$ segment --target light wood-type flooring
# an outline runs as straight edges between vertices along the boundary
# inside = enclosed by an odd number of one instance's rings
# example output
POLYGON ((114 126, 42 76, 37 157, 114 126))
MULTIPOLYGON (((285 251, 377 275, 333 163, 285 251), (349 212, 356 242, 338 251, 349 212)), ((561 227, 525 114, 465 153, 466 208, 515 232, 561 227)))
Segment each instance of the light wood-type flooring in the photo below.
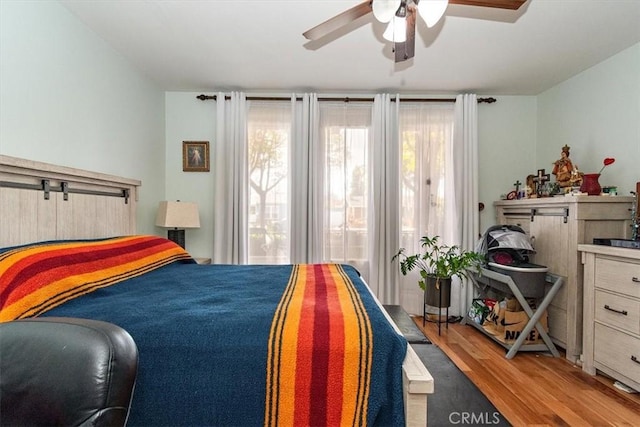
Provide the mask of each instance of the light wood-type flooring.
POLYGON ((631 394, 623 392, 613 386, 614 381, 600 374, 591 376, 583 372, 580 367, 562 357, 555 358, 546 353, 518 352, 512 360, 505 359, 506 350, 471 326, 454 323, 441 326, 441 333, 439 337, 437 323, 429 322, 422 328, 422 317, 414 317, 414 321, 430 340, 442 350, 470 379, 485 395, 513 426, 640 426, 640 393, 631 394))

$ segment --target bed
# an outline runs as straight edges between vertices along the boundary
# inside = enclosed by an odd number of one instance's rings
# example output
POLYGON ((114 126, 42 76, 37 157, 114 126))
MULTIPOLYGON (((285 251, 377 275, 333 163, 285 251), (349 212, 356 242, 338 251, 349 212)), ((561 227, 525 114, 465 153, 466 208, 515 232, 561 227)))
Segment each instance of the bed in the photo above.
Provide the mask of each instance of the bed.
POLYGON ((433 391, 433 379, 352 266, 331 264, 271 266, 198 265, 182 248, 161 237, 135 234, 135 208, 140 185, 138 181, 0 155, 0 313, 0 320, 37 316, 62 316, 91 318, 112 322, 130 331, 140 350, 139 373, 128 425, 414 425, 426 425, 427 395, 433 391))

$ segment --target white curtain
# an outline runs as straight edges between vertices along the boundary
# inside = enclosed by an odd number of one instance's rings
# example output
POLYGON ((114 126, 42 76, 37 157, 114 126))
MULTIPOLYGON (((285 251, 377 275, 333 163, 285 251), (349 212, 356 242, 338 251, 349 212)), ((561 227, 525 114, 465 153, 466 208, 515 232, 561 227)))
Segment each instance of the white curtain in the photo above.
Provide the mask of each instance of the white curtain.
POLYGON ((290 214, 287 210, 291 203, 290 191, 291 177, 291 163, 290 159, 292 142, 292 114, 291 101, 249 100, 247 104, 246 126, 247 130, 247 162, 249 185, 248 223, 249 247, 248 264, 286 264, 290 262, 290 214))
POLYGON ((247 209, 248 187, 247 164, 246 111, 246 95, 241 92, 231 92, 229 99, 225 99, 225 93, 217 93, 216 117, 217 127, 215 149, 215 186, 214 209, 214 247, 212 259, 214 263, 243 264, 247 263, 248 255, 248 234, 247 209))
POLYGON ((330 101, 320 103, 319 127, 320 157, 317 162, 322 165, 323 220, 322 225, 323 254, 322 261, 352 264, 361 273, 365 281, 369 282, 370 258, 368 252, 370 236, 369 231, 370 216, 369 203, 371 187, 370 141, 372 114, 372 102, 353 102, 330 101))
MULTIPOLYGON (((454 189, 456 206, 455 210, 458 215, 456 219, 455 240, 460 247, 465 250, 474 250, 479 237, 478 182, 478 130, 477 119, 478 113, 477 98, 475 94, 465 94, 456 96, 453 157, 455 174, 454 189)), ((474 291, 471 284, 464 280, 457 292, 457 301, 452 297, 452 305, 457 304, 458 314, 463 315, 467 310, 472 300, 474 291)))
MULTIPOLYGON (((452 229, 457 225, 453 220, 455 212, 454 194, 452 186, 453 176, 452 146, 454 117, 454 105, 450 103, 435 103, 413 102, 409 100, 401 102, 399 123, 402 153, 400 204, 401 244, 408 254, 418 253, 422 251, 419 241, 422 236, 438 236, 441 243, 451 244, 452 229)), ((417 284, 420 278, 418 271, 414 271, 405 276, 400 276, 401 290, 401 305, 410 313, 423 315, 423 292, 417 284)))
POLYGON ((400 148, 398 126, 399 96, 395 96, 393 103, 389 94, 379 94, 374 97, 372 128, 371 172, 371 196, 369 200, 369 244, 369 280, 368 284, 383 304, 400 304, 399 276, 397 264, 391 264, 391 259, 400 246, 400 215, 398 207, 400 205, 399 188, 400 162, 399 158, 400 148))
POLYGON ((322 261, 322 242, 323 198, 321 153, 318 133, 319 125, 319 105, 316 93, 303 95, 301 101, 296 101, 296 94, 292 95, 293 122, 292 127, 293 143, 291 147, 291 200, 290 204, 291 218, 290 226, 291 246, 290 255, 292 263, 318 263, 322 261))

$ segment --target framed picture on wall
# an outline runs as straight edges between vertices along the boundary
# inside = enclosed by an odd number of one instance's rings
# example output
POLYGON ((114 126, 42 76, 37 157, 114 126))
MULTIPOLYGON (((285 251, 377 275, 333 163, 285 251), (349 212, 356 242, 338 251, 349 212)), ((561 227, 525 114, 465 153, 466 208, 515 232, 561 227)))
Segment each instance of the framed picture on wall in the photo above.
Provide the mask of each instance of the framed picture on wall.
POLYGON ((209 141, 183 141, 183 171, 188 172, 209 172, 210 170, 209 141))

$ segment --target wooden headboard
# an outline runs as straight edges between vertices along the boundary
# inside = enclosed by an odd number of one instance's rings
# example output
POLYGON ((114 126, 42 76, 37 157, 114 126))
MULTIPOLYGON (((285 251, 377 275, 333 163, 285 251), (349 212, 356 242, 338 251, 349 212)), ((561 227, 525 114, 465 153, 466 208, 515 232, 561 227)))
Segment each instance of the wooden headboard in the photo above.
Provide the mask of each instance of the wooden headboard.
POLYGON ((136 234, 136 203, 141 182, 137 180, 28 160, 0 155, 0 247, 10 246, 41 241, 63 239, 89 239, 136 234))

